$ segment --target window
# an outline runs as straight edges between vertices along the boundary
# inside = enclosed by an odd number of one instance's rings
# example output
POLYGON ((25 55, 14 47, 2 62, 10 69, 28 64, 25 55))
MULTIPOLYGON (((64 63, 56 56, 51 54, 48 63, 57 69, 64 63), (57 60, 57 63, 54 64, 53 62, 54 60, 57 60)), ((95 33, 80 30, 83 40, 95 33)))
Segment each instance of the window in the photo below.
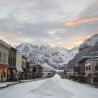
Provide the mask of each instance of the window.
POLYGON ((88 66, 86 66, 86 70, 88 70, 88 66))
POLYGON ((0 63, 2 60, 2 53, 0 51, 0 63))
POLYGON ((86 66, 86 68, 85 68, 87 71, 92 69, 91 68, 90 66, 86 66))
POLYGON ((5 54, 5 62, 7 62, 7 54, 5 54))
POLYGON ((89 65, 88 67, 89 71, 91 69, 89 65))
POLYGON ((24 67, 24 61, 22 61, 22 67, 24 67))
POLYGON ((3 52, 3 60, 4 64, 6 62, 5 58, 6 60, 6 56, 3 52))

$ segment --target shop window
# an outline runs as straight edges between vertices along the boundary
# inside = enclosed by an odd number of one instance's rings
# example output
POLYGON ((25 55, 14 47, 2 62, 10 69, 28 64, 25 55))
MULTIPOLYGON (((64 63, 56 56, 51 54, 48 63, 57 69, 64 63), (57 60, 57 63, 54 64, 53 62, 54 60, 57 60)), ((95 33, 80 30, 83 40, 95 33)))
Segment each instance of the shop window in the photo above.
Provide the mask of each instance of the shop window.
POLYGON ((94 80, 94 82, 98 82, 98 77, 95 77, 94 80))
POLYGON ((97 70, 98 72, 98 65, 96 65, 95 70, 97 70))
POLYGON ((4 79, 6 77, 6 73, 4 71, 4 79))
POLYGON ((98 64, 98 59, 96 62, 97 66, 98 64))

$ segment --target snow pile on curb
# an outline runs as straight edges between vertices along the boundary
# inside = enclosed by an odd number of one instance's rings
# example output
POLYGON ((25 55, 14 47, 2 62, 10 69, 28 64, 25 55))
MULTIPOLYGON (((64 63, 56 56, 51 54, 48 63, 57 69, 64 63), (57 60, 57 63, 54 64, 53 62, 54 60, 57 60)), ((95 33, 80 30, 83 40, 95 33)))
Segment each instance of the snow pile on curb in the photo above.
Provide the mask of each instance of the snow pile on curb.
POLYGON ((32 82, 32 80, 19 80, 21 81, 13 82, 4 82, 0 83, 0 89, 2 89, 8 87, 12 85, 20 84, 21 83, 32 82))
POLYGON ((8 87, 12 85, 19 84, 19 82, 2 82, 4 83, 0 83, 0 89, 8 87))

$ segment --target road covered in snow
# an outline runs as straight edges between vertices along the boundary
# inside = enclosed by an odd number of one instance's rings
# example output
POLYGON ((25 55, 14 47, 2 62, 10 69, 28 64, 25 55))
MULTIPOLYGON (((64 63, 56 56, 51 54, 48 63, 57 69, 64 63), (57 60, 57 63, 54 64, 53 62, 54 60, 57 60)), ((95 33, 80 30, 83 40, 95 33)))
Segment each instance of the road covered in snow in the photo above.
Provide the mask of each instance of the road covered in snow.
POLYGON ((36 81, 20 84, 16 84, 18 85, 13 86, 0 90, 0 98, 98 98, 98 89, 87 85, 85 85, 68 80, 62 79, 61 80, 60 76, 56 75, 52 78, 51 78, 43 80, 36 81))

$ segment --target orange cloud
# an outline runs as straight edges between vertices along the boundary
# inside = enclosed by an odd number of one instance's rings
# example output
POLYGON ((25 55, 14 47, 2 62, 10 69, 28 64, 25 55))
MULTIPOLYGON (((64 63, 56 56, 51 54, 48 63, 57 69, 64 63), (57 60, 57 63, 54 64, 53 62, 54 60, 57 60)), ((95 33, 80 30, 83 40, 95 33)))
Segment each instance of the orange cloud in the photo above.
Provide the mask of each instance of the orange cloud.
POLYGON ((82 34, 84 35, 80 35, 74 36, 66 43, 61 44, 61 46, 65 47, 63 48, 71 49, 76 46, 80 45, 80 44, 84 42, 82 41, 84 41, 94 35, 95 34, 82 34))
POLYGON ((67 22, 64 24, 65 28, 69 28, 74 27, 78 25, 90 22, 98 21, 98 17, 94 17, 96 18, 88 18, 82 19, 78 19, 71 21, 67 22))

